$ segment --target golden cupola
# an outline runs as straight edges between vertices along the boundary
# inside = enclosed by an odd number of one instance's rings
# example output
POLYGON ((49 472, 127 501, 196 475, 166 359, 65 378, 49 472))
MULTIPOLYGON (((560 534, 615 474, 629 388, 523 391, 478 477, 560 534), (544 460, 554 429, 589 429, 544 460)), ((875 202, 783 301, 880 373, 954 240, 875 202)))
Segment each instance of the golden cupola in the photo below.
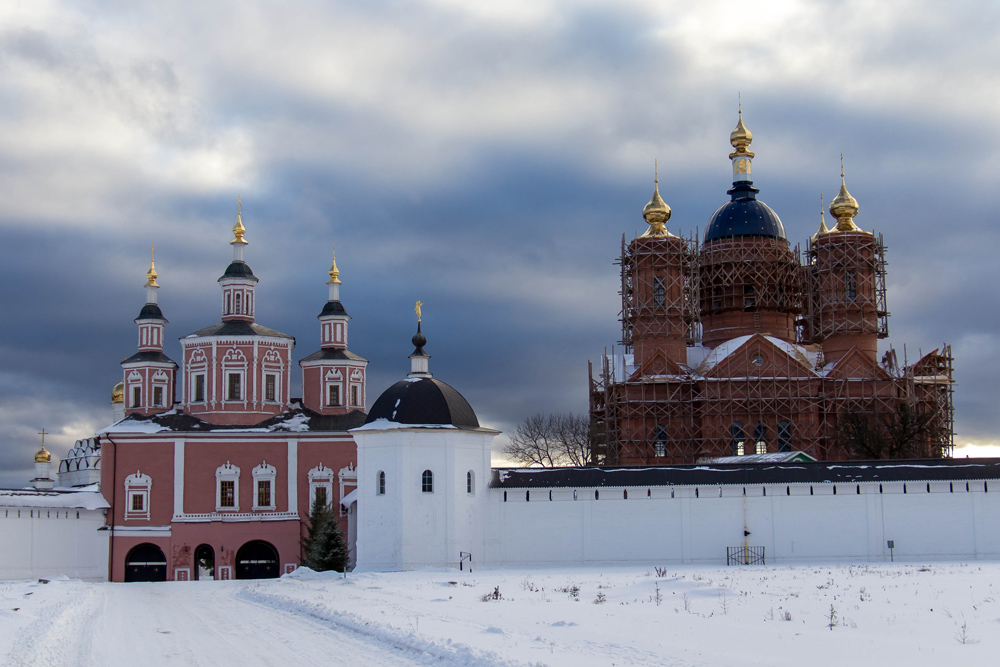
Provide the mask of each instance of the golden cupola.
POLYGON ((654 172, 654 192, 649 202, 647 203, 642 212, 643 217, 649 226, 648 230, 642 235, 643 237, 660 236, 666 236, 670 237, 675 236, 666 230, 666 222, 671 218, 671 209, 662 198, 658 190, 658 171, 655 167, 654 172))
POLYGON ((238 209, 235 223, 232 230, 235 238, 229 243, 234 244, 245 244, 249 243, 244 239, 245 228, 242 222, 241 209, 242 205, 241 201, 241 197, 238 197, 238 209))
POLYGON ((158 274, 155 269, 154 259, 153 255, 154 251, 154 247, 151 246, 151 258, 150 267, 146 274, 147 280, 144 286, 147 287, 159 287, 156 281, 158 274))
POLYGON ((832 231, 837 232, 859 232, 863 231, 854 223, 853 219, 858 213, 860 209, 858 202, 848 191, 846 187, 845 176, 843 165, 843 155, 841 155, 841 175, 842 181, 840 189, 837 195, 831 202, 829 209, 830 213, 837 219, 837 223, 835 227, 832 231))
POLYGON ((818 238, 831 232, 827 227, 825 221, 825 210, 823 196, 821 193, 821 206, 820 210, 821 218, 819 229, 817 231, 811 238, 811 242, 815 243, 818 238))
POLYGON ((51 453, 45 449, 44 440, 40 449, 35 453, 34 458, 35 463, 51 463, 51 453))
POLYGON ((113 388, 111 394, 111 402, 114 404, 124 404, 124 381, 119 381, 113 388))
POLYGON ((742 118, 742 113, 740 108, 737 126, 731 133, 730 138, 730 142, 735 150, 728 156, 732 159, 738 157, 748 157, 752 158, 756 155, 748 149, 753 139, 752 133, 745 125, 742 118))

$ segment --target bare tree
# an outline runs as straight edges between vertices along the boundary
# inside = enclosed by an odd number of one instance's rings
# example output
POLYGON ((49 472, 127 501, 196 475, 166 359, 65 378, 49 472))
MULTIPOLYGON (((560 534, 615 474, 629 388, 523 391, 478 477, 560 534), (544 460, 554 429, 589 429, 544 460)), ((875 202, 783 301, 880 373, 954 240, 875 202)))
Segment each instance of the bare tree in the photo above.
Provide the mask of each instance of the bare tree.
POLYGON ((934 446, 941 438, 941 426, 936 411, 916 412, 905 402, 900 402, 894 410, 881 413, 845 413, 838 418, 836 439, 838 446, 853 458, 880 459, 892 459, 940 456, 939 449, 934 446))
POLYGON ((539 413, 524 420, 510 436, 510 442, 503 450, 507 457, 520 464, 546 467, 594 465, 596 463, 591 443, 589 418, 585 416, 569 414, 556 414, 544 415, 539 413))

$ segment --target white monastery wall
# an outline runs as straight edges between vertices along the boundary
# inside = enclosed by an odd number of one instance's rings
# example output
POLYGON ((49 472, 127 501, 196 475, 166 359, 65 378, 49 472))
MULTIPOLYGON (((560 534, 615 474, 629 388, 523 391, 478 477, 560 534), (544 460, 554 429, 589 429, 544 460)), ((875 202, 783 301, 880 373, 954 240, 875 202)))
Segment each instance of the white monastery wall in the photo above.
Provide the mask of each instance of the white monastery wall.
POLYGON ((92 581, 106 581, 108 569, 108 532, 104 530, 104 510, 16 507, 0 507, 0 580, 33 579, 60 574, 73 578, 92 581))
POLYGON ((474 561, 498 565, 601 562, 686 563, 726 563, 726 548, 743 546, 745 525, 750 546, 764 546, 767 563, 821 560, 881 561, 891 559, 886 540, 895 541, 894 556, 901 559, 994 558, 1000 556, 1000 488, 990 489, 985 481, 960 482, 925 482, 896 483, 760 485, 550 489, 530 489, 530 500, 526 500, 527 489, 491 489, 485 559, 475 554, 474 561))

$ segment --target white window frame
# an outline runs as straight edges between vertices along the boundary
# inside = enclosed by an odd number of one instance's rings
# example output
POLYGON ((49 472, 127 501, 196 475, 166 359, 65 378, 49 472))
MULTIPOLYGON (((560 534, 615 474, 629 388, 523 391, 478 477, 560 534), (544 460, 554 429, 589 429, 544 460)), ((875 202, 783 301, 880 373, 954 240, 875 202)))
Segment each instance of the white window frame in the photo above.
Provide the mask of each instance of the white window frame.
POLYGON ((333 368, 328 371, 324 376, 323 389, 323 403, 324 407, 343 407, 347 398, 345 394, 345 386, 344 377, 339 369, 333 368), (338 387, 338 394, 339 402, 335 405, 329 404, 330 387, 334 385, 338 387))
POLYGON ((260 398, 263 403, 279 404, 284 402, 284 390, 282 381, 284 368, 284 363, 280 353, 277 349, 270 349, 264 354, 262 364, 262 376, 260 398), (266 380, 268 375, 274 376, 274 398, 269 400, 266 396, 266 380))
POLYGON ((239 485, 240 469, 228 461, 223 465, 216 469, 216 512, 239 512, 239 485), (221 481, 232 481, 234 488, 234 505, 231 507, 223 507, 221 504, 221 481))
POLYGON ((252 474, 254 482, 253 487, 253 504, 252 509, 256 511, 272 511, 276 509, 276 502, 275 504, 276 493, 275 482, 277 474, 275 466, 266 463, 266 461, 261 461, 263 462, 252 470, 252 474), (260 482, 267 482, 269 485, 269 505, 258 505, 258 486, 260 482))
POLYGON ((150 503, 151 477, 142 473, 138 469, 137 472, 126 477, 124 482, 126 503, 125 508, 125 520, 150 520, 150 503), (132 510, 134 497, 141 497, 142 501, 143 509, 139 511, 132 510))
POLYGON ((223 377, 223 385, 222 389, 223 403, 247 403, 248 390, 247 381, 247 361, 245 356, 241 350, 234 348, 227 350, 222 363, 223 377), (234 399, 229 397, 229 375, 236 374, 240 376, 240 396, 234 399))
POLYGON ((172 403, 172 397, 168 396, 169 376, 162 370, 157 370, 153 375, 151 379, 152 386, 150 400, 150 405, 154 407, 169 407, 172 403), (161 400, 160 404, 155 403, 155 396, 157 387, 161 389, 161 400))
POLYGON ((311 510, 316 498, 316 489, 321 488, 326 489, 327 507, 331 507, 333 502, 333 482, 334 474, 333 470, 321 464, 309 470, 307 475, 309 484, 309 510, 311 510))
POLYGON ((145 392, 143 385, 144 383, 142 375, 136 370, 132 370, 129 374, 126 381, 127 389, 126 395, 129 402, 129 408, 133 409, 145 407, 143 401, 145 392), (139 400, 135 401, 135 390, 139 389, 139 400))

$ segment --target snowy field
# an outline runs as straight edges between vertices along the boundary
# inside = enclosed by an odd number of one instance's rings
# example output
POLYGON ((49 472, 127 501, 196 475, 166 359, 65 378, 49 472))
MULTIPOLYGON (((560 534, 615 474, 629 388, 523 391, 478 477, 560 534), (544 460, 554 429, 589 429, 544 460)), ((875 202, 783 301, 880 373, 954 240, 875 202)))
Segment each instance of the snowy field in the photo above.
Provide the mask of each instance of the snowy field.
POLYGON ((995 665, 1000 663, 1000 562, 707 568, 702 566, 550 568, 477 570, 473 573, 444 570, 339 576, 300 571, 279 580, 153 584, 96 584, 60 579, 48 583, 0 582, 0 662, 6 665, 257 665, 701 665, 710 666, 787 665, 995 665))

